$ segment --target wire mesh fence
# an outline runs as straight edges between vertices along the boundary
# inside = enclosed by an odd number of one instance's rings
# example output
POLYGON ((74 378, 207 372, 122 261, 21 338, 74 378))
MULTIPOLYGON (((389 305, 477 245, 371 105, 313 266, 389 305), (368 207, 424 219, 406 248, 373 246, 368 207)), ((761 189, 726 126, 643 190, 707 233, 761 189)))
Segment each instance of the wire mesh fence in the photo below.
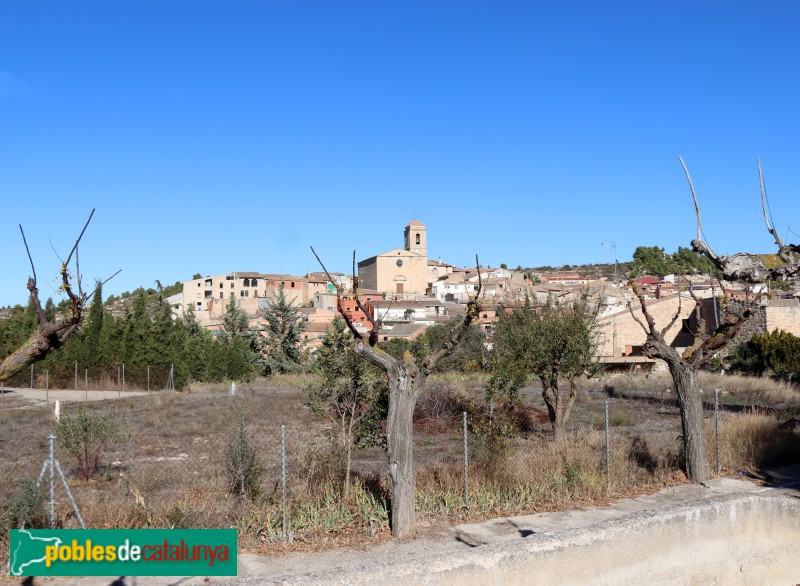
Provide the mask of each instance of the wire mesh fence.
MULTIPOLYGON (((316 419, 304 405, 303 390, 239 385, 234 395, 222 385, 210 391, 195 393, 170 392, 86 403, 83 407, 94 412, 113 412, 121 441, 108 445, 97 477, 87 482, 70 473, 72 462, 59 443, 55 448, 87 527, 236 527, 254 543, 285 543, 305 538, 312 530, 328 536, 360 519, 362 531, 375 533, 388 527, 389 489, 386 456, 381 447, 357 450, 353 463, 355 497, 346 501, 341 493, 343 462, 338 421, 316 419), (258 460, 257 491, 246 497, 234 489, 226 464, 226 446, 230 445, 239 421, 243 422, 247 440, 258 460)), ((415 425, 415 465, 420 515, 450 522, 472 515, 505 514, 528 511, 548 503, 582 502, 630 494, 649 482, 661 486, 678 467, 680 458, 680 422, 673 396, 616 397, 600 392, 589 393, 576 406, 568 431, 569 445, 558 448, 549 440, 549 424, 543 410, 527 407, 520 416, 524 421, 510 434, 507 445, 491 446, 476 414, 469 413, 438 387, 433 398, 421 398, 415 425)), ((51 407, 37 406, 4 418, 4 440, 15 437, 15 450, 6 450, 0 457, 6 475, 0 482, 2 501, 15 499, 13 478, 36 477, 47 450, 47 434, 54 429, 51 407)), ((719 468, 730 469, 736 462, 740 439, 733 431, 743 415, 729 407, 716 411, 712 400, 707 404, 706 423, 709 453, 719 468)), ((65 495, 56 491, 58 526, 73 527, 80 524, 65 495)), ((73 416, 80 404, 63 401, 61 417, 73 416)), ((533 392, 524 402, 533 403, 533 392)))

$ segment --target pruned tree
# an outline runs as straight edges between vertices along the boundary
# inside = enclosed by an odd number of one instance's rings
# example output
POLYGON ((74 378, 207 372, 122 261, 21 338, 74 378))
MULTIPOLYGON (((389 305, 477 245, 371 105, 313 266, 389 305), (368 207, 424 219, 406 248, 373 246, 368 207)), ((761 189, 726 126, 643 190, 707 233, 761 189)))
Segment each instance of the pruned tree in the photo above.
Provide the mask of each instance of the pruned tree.
MULTIPOLYGON (((749 305, 726 304, 725 314, 713 331, 708 331, 699 310, 700 301, 689 286, 687 290, 693 299, 698 320, 697 327, 690 332, 694 337, 694 342, 682 352, 671 346, 665 338, 666 334, 679 318, 681 311, 681 292, 677 311, 666 326, 659 328, 649 309, 643 291, 629 276, 628 281, 639 306, 635 309, 630 299, 628 304, 631 314, 645 332, 646 338, 643 350, 647 356, 666 361, 678 398, 682 429, 683 451, 686 472, 689 479, 696 482, 704 482, 712 476, 704 436, 704 423, 702 397, 697 380, 697 372, 728 344, 753 313, 749 305), (639 309, 641 317, 634 310, 639 309)), ((729 256, 717 255, 703 238, 699 205, 690 175, 683 159, 679 158, 687 177, 697 216, 697 237, 692 242, 693 250, 706 256, 728 281, 739 281, 753 285, 797 274, 800 269, 800 248, 793 244, 785 245, 779 237, 769 216, 766 194, 760 163, 758 165, 763 211, 768 230, 774 238, 779 250, 778 255, 763 255, 740 253, 729 256)))
POLYGON ((71 334, 77 329, 84 319, 86 305, 92 294, 85 293, 82 288, 78 252, 79 244, 91 220, 95 210, 90 215, 65 261, 62 262, 60 271, 61 281, 60 289, 67 296, 69 308, 66 314, 48 315, 40 301, 35 268, 21 224, 20 229, 33 274, 28 279, 29 302, 34 307, 37 318, 37 327, 27 340, 9 355, 0 361, 0 381, 5 381, 35 362, 44 359, 47 354, 60 348, 71 334), (71 263, 74 257, 74 271, 71 263))
MULTIPOLYGON (((376 317, 369 318, 371 327, 366 338, 354 325, 345 311, 341 302, 343 292, 340 285, 336 285, 338 310, 356 339, 354 352, 363 359, 384 371, 387 377, 389 396, 387 420, 387 451, 392 492, 391 503, 391 529, 393 537, 404 537, 412 534, 416 524, 415 498, 416 494, 413 467, 413 414, 420 392, 439 361, 448 355, 459 343, 480 311, 479 300, 482 289, 482 281, 478 269, 479 283, 477 292, 469 301, 465 317, 448 332, 426 358, 419 363, 408 351, 401 359, 395 358, 376 346, 381 322, 376 317)), ((353 255, 353 298, 362 312, 369 316, 360 299, 353 255)), ((312 246, 312 251, 331 282, 336 283, 333 279, 312 246)), ((479 267, 477 255, 475 267, 479 267)))

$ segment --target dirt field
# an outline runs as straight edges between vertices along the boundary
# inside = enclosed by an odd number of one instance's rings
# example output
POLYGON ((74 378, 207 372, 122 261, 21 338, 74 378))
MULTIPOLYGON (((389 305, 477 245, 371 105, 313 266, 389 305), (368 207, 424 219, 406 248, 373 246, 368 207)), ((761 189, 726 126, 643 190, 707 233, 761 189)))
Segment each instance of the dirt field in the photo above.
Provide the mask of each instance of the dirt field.
MULTIPOLYGON (((262 382, 240 386, 232 397, 229 385, 196 387, 189 392, 165 393, 90 391, 88 403, 83 392, 50 390, 48 408, 44 391, 23 389, 4 393, 0 415, 0 503, 13 501, 18 480, 36 478, 47 453, 47 437, 52 429, 52 403, 58 398, 62 413, 74 413, 79 403, 92 413, 113 412, 123 441, 109 447, 100 476, 86 481, 70 475, 70 484, 89 527, 239 527, 241 551, 270 555, 325 550, 334 547, 372 547, 388 540, 386 459, 381 448, 356 450, 353 465, 358 485, 355 504, 344 503, 337 487, 339 469, 331 449, 331 433, 335 434, 335 421, 316 418, 308 409, 302 385, 262 382), (224 468, 223 449, 238 420, 245 424, 263 466, 262 493, 256 502, 244 501, 228 493, 224 468), (281 424, 284 428, 287 476, 290 544, 283 544, 280 531, 281 424)), ((433 380, 420 400, 415 425, 415 467, 417 471, 419 525, 423 536, 438 542, 448 526, 502 516, 607 504, 617 499, 681 483, 683 477, 676 467, 680 446, 680 422, 674 396, 665 378, 619 377, 584 383, 568 429, 572 440, 568 452, 554 452, 540 394, 533 385, 523 391, 525 425, 501 457, 488 453, 476 433, 469 433, 470 502, 463 500, 463 433, 458 405, 483 401, 483 380, 433 380), (611 491, 606 485, 604 420, 608 405, 611 470, 611 491)), ((704 382, 712 406, 714 387, 721 388, 721 422, 726 433, 757 404, 759 421, 766 416, 772 429, 797 411, 797 391, 768 383, 715 378, 704 382)), ((740 468, 756 470, 763 457, 756 451, 745 453, 730 439, 722 453, 723 474, 737 474, 740 468)), ((62 493, 57 495, 59 526, 72 527, 77 523, 62 493)), ((714 412, 707 410, 708 441, 713 442, 714 412)), ((67 454, 58 453, 66 471, 71 464, 67 454)))

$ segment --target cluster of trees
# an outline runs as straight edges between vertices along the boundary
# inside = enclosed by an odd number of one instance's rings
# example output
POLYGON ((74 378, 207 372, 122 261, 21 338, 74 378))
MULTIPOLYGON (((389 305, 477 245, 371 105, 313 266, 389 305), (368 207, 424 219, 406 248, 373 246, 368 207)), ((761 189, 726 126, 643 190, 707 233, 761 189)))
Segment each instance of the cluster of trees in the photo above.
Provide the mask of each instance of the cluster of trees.
POLYGON ((633 253, 633 259, 629 266, 629 274, 633 276, 648 275, 662 277, 672 274, 714 274, 718 272, 713 263, 706 257, 699 254, 688 248, 679 247, 677 251, 668 255, 663 248, 656 246, 638 246, 633 253))
MULTIPOLYGON (((85 320, 56 353, 47 353, 41 368, 56 372, 69 373, 77 361, 81 370, 89 368, 93 378, 105 372, 113 379, 119 366, 125 364, 127 381, 140 384, 148 366, 155 372, 165 372, 174 366, 174 383, 177 389, 184 387, 190 382, 219 382, 227 380, 246 381, 256 376, 302 369, 305 357, 299 349, 304 323, 296 308, 285 299, 282 289, 264 314, 268 326, 263 334, 249 327, 249 319, 233 300, 226 308, 222 331, 214 335, 198 324, 191 309, 185 316, 175 319, 163 293, 139 289, 130 295, 123 314, 117 318, 103 301, 102 286, 98 284, 85 320)), ((37 312, 32 301, 27 307, 17 306, 11 309, 9 320, 0 320, 0 355, 8 356, 37 329, 37 312)), ((44 309, 51 321, 62 309, 48 299, 44 309)))

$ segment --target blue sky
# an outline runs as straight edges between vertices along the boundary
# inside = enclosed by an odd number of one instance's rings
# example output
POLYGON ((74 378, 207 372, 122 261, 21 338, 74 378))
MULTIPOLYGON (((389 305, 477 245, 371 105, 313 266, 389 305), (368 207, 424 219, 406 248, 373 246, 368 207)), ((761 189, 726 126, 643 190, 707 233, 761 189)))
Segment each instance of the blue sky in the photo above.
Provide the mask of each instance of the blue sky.
POLYGON ((106 286, 106 294, 209 274, 240 270, 301 274, 318 268, 308 246, 314 245, 331 269, 348 271, 353 248, 359 260, 402 245, 402 228, 415 216, 429 228, 429 256, 464 267, 479 253, 482 264, 562 265, 613 261, 612 240, 619 258, 628 259, 637 245, 688 246, 696 228, 690 194, 677 157, 681 154, 691 170, 702 208, 705 234, 717 253, 774 250, 761 218, 756 158, 762 159, 773 216, 780 234, 800 229, 796 198, 800 188, 800 37, 796 31, 800 8, 796 2, 644 2, 300 1, 40 2, 5 0, 0 5, 0 235, 3 258, 0 306, 26 302, 29 265, 16 225, 23 224, 35 260, 43 297, 53 295, 60 254, 66 254, 91 209, 98 208, 80 251, 85 281, 123 271, 106 286))

